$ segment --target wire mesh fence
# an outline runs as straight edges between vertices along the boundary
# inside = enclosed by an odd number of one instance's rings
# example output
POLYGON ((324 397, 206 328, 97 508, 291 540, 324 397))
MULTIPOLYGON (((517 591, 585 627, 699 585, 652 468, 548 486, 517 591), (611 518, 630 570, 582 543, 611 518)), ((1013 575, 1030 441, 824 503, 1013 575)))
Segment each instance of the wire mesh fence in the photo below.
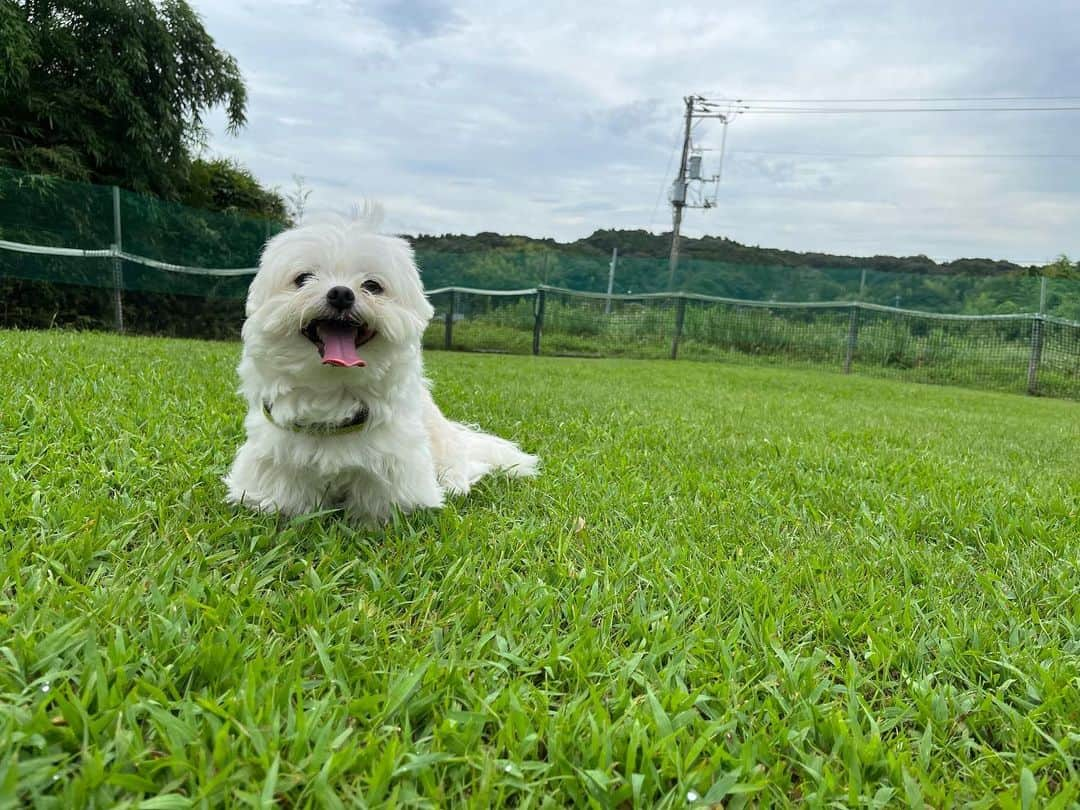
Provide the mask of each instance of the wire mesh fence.
MULTIPOLYGON (((557 277, 580 288, 604 288, 609 268, 606 257, 500 247, 479 251, 433 251, 418 239, 417 256, 436 314, 423 339, 427 348, 501 353, 806 364, 846 372, 1080 399, 1080 282, 1023 275, 966 276, 884 272, 855 268, 779 267, 686 259, 676 277, 724 295, 646 293, 609 295, 548 285, 499 291, 446 283, 557 277)), ((0 169, 0 326, 122 328, 148 333, 204 337, 236 337, 243 319, 243 300, 265 241, 284 227, 283 223, 193 209, 122 191, 0 169)), ((619 264, 626 277, 652 283, 666 274, 661 259, 629 256, 619 264)))
MULTIPOLYGON (((897 260, 898 269, 885 271, 868 266, 825 267, 726 261, 690 257, 680 259, 673 289, 737 300, 815 302, 858 301, 918 311, 951 314, 1007 314, 1039 312, 1080 322, 1080 284, 1074 279, 1048 278, 1044 300, 1042 278, 1031 267, 1025 272, 1004 264, 993 274, 986 275, 988 262, 980 260, 977 276, 942 271, 900 271, 905 262, 897 260)), ((540 247, 526 249, 492 240, 482 249, 451 251, 446 240, 417 239, 414 247, 428 287, 498 288, 531 285, 595 292, 606 291, 610 264, 610 248, 602 255, 582 255, 540 247)), ((628 294, 667 292, 667 259, 619 254, 614 292, 628 294)))
POLYGON ((501 353, 529 353, 532 349, 536 300, 536 289, 495 292, 465 288, 430 291, 428 295, 436 313, 425 335, 425 348, 441 348, 448 345, 460 350, 501 353))
POLYGON ((283 223, 228 213, 200 210, 125 191, 0 168, 0 324, 28 327, 71 326, 80 328, 125 327, 137 331, 185 336, 224 337, 237 334, 243 315, 243 299, 265 240, 285 227, 283 223))
POLYGON ((425 336, 426 348, 557 356, 659 358, 802 364, 918 382, 958 385, 1004 391, 1080 399, 1080 323, 1035 312, 984 316, 921 312, 862 302, 796 302, 750 301, 684 294, 604 295, 541 287, 507 293, 466 288, 443 288, 429 293, 437 312, 425 336))

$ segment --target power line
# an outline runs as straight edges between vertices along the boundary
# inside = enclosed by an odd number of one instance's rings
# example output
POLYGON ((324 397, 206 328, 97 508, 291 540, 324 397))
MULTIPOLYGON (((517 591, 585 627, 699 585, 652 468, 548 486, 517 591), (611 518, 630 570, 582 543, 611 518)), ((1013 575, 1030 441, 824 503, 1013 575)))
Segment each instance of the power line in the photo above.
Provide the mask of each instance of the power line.
POLYGON ((734 153, 765 155, 832 158, 901 159, 1080 159, 1080 153, 946 153, 928 154, 906 153, 836 153, 758 150, 754 149, 736 149, 734 153))
POLYGON ((882 113, 961 113, 984 112, 1031 112, 1040 111, 1053 112, 1080 111, 1080 105, 1068 106, 1028 106, 982 107, 875 107, 871 108, 785 107, 737 105, 733 112, 740 114, 750 113, 759 114, 786 114, 793 115, 816 114, 859 114, 882 113))
MULTIPOLYGON (((688 170, 687 161, 692 130, 705 118, 719 119, 726 125, 738 116, 749 113, 785 115, 903 113, 1056 112, 1080 112, 1080 103, 1034 103, 1039 102, 1080 102, 1080 96, 923 97, 848 99, 748 99, 694 95, 684 97, 686 108, 682 163, 672 196, 673 218, 673 234, 669 270, 669 288, 678 260, 680 227, 683 210, 687 205, 686 194, 688 170)), ((803 157, 807 158, 992 160, 997 159, 1048 159, 1069 160, 1080 159, 1080 153, 834 153, 742 149, 737 151, 748 154, 803 157)), ((1016 264, 1041 265, 1044 261, 1025 261, 1013 259, 1016 264)), ((950 260, 938 258, 939 263, 950 260)))
POLYGON ((982 97, 973 96, 937 97, 862 98, 809 98, 801 99, 737 98, 704 98, 700 100, 704 103, 859 103, 932 103, 969 102, 1040 101, 1080 100, 1080 96, 1072 95, 1061 95, 1059 96, 1004 96, 982 97))
POLYGON ((679 149, 680 145, 680 141, 679 137, 682 126, 680 121, 672 136, 673 146, 667 164, 665 168, 659 191, 650 217, 648 228, 650 232, 655 221, 656 214, 665 190, 668 186, 667 178, 672 164, 679 149))

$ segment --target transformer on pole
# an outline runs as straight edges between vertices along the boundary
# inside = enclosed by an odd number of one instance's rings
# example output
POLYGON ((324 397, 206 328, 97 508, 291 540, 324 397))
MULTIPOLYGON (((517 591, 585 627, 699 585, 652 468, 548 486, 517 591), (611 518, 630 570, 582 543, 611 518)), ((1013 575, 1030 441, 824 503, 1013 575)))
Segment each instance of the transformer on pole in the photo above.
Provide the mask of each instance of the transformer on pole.
POLYGON ((734 114, 729 104, 726 112, 720 112, 717 105, 700 96, 688 96, 684 98, 685 108, 685 120, 681 159, 677 175, 671 189, 670 200, 673 210, 673 234, 669 261, 668 290, 673 291, 676 271, 679 259, 681 226, 684 208, 711 208, 716 206, 728 125, 734 114), (702 174, 703 153, 708 150, 692 145, 692 130, 695 120, 714 118, 722 122, 723 130, 717 174, 708 177, 702 174))

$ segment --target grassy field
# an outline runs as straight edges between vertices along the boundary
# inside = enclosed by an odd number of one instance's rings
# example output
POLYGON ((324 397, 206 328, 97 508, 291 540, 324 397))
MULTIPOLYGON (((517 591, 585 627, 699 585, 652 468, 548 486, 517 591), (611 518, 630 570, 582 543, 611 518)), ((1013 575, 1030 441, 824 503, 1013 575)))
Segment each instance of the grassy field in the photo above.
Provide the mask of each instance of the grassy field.
POLYGON ((359 531, 331 513, 283 522, 224 506, 221 477, 241 436, 241 404, 233 392, 238 345, 90 335, 0 332, 0 805, 8 807, 334 807, 377 806, 656 807, 782 805, 1071 807, 1079 800, 1080 736, 1080 405, 1072 403, 793 370, 712 364, 431 354, 436 396, 449 413, 514 438, 544 458, 544 476, 532 482, 493 478, 442 511, 401 518, 384 532, 359 531))

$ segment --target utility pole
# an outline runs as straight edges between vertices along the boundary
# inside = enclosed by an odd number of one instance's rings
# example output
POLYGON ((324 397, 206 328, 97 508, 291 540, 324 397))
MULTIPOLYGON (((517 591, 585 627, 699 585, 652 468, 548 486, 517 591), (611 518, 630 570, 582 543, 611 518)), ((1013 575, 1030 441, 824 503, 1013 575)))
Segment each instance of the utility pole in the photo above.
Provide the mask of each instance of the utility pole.
POLYGON ((605 309, 605 314, 610 314, 612 306, 612 299, 614 276, 618 258, 617 247, 614 246, 611 260, 609 266, 609 270, 607 290, 607 299, 605 309))
POLYGON ((673 291, 674 280, 679 258, 681 223, 684 208, 686 204, 687 180, 687 164, 690 147, 691 130, 695 100, 693 96, 688 96, 683 99, 686 105, 684 135, 681 157, 677 178, 674 185, 672 197, 673 212, 673 231, 669 262, 668 291, 673 291))
POLYGON ((677 177, 672 187, 671 202, 673 209, 673 228, 667 288, 669 292, 674 292, 675 276, 678 266, 681 243, 681 228, 684 208, 712 208, 716 206, 727 134, 727 124, 742 110, 734 109, 723 102, 714 102, 702 96, 685 96, 685 121, 681 156, 677 177), (720 165, 717 174, 710 177, 701 176, 702 152, 711 151, 694 145, 691 138, 694 121, 707 118, 719 120, 723 125, 723 134, 720 150, 720 165), (712 184, 714 189, 713 197, 709 198, 702 188, 705 184, 712 184), (699 184, 694 188, 700 192, 695 198, 690 195, 689 189, 692 183, 699 184))

